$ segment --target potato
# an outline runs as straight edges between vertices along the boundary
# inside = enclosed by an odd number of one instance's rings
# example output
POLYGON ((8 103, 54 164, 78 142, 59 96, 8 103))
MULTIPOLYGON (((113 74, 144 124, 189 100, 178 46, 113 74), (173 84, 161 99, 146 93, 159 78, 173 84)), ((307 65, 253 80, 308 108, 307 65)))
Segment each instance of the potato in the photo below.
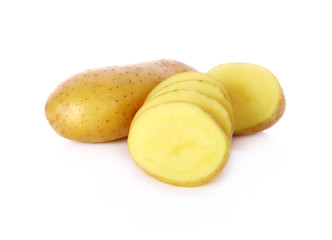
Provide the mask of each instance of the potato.
POLYGON ((199 72, 190 71, 188 72, 184 72, 176 74, 170 77, 163 81, 155 87, 153 89, 149 94, 146 99, 146 101, 162 88, 170 84, 185 80, 199 80, 213 84, 218 86, 222 92, 225 97, 231 102, 231 98, 227 90, 218 80, 211 76, 207 74, 199 72))
POLYGON ((185 71, 194 71, 194 69, 182 63, 171 60, 155 60, 157 61, 146 62, 138 64, 100 68, 82 72, 72 76, 57 87, 51 94, 47 100, 45 107, 45 114, 50 124, 59 135, 69 139, 84 142, 104 142, 128 136, 129 127, 133 117, 136 112, 142 105, 146 97, 150 90, 163 80, 177 73, 185 71))
POLYGON ((282 116, 285 110, 286 101, 283 91, 276 77, 267 69, 257 65, 248 63, 229 63, 217 66, 208 71, 208 74, 219 80, 227 89, 230 95, 231 95, 235 118, 234 134, 239 135, 245 135, 261 131, 274 125, 282 116))
POLYGON ((190 187, 202 185, 213 179, 223 168, 227 162, 230 151, 230 141, 226 134, 212 115, 197 105, 184 102, 166 102, 146 109, 143 113, 138 116, 131 126, 128 138, 128 145, 129 151, 136 164, 140 167, 148 174, 163 182, 174 185, 190 187))
POLYGON ((232 105, 230 101, 228 100, 219 86, 203 80, 182 80, 165 86, 156 91, 154 91, 154 94, 150 95, 149 99, 146 99, 146 101, 149 101, 153 99, 157 96, 170 91, 180 89, 188 89, 197 91, 217 100, 228 112, 232 123, 234 122, 234 114, 232 105))
POLYGON ((209 97, 202 93, 194 90, 186 89, 178 89, 163 93, 155 97, 144 103, 141 109, 137 112, 133 121, 143 113, 145 109, 149 108, 156 105, 167 102, 177 101, 186 102, 192 103, 198 105, 203 108, 213 116, 218 122, 224 130, 229 138, 233 137, 232 136, 233 130, 233 123, 231 119, 230 115, 226 109, 216 100, 210 97, 209 97))

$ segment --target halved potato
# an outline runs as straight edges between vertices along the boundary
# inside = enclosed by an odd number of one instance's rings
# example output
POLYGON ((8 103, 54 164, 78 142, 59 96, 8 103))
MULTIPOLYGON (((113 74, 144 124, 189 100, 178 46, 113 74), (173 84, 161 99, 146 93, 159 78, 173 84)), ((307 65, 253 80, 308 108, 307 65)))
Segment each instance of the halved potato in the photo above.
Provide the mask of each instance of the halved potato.
POLYGON ((226 98, 221 89, 219 85, 212 84, 212 83, 201 80, 184 80, 178 82, 172 83, 163 87, 156 91, 151 95, 147 101, 151 100, 157 96, 170 91, 180 89, 188 89, 198 91, 208 96, 209 97, 213 98, 223 105, 228 112, 230 116, 232 124, 234 121, 234 114, 232 105, 230 101, 226 98))
POLYGON ((233 131, 233 125, 230 114, 228 112, 219 102, 212 98, 207 96, 204 94, 194 90, 184 89, 178 89, 176 90, 170 91, 157 96, 145 103, 134 116, 133 122, 147 109, 151 107, 162 103, 175 101, 179 101, 191 103, 195 104, 200 106, 210 113, 220 124, 224 129, 228 137, 231 138, 233 131))
POLYGON ((235 117, 235 123, 234 134, 239 135, 245 135, 261 131, 274 125, 282 116, 285 110, 285 97, 281 87, 276 77, 268 70, 258 65, 246 63, 229 63, 216 66, 207 73, 219 80, 226 88, 231 96, 235 117))
POLYGON ((206 111, 197 105, 183 102, 167 102, 165 103, 156 105, 145 110, 136 120, 132 122, 128 138, 128 146, 130 154, 139 167, 148 174, 163 182, 174 185, 190 187, 202 185, 213 179, 223 168, 227 162, 229 155, 231 142, 216 120, 206 111))
POLYGON ((146 98, 147 102, 151 96, 161 88, 173 83, 185 80, 200 80, 211 83, 215 85, 218 85, 220 89, 225 96, 230 102, 232 100, 231 99, 230 95, 227 90, 218 80, 211 76, 207 74, 199 72, 193 71, 189 71, 187 72, 179 73, 172 76, 166 79, 160 83, 152 89, 146 98))

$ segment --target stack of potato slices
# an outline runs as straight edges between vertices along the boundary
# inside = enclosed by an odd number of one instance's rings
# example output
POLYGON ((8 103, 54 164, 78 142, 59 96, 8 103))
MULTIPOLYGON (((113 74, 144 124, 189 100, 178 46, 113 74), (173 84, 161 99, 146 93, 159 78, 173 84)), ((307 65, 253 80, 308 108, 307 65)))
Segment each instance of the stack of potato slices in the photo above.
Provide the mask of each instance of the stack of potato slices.
POLYGON ((206 74, 198 72, 184 72, 172 76, 162 82, 153 89, 147 97, 144 104, 136 114, 131 124, 128 140, 129 151, 134 160, 145 172, 161 181, 178 186, 197 186, 205 184, 214 178, 223 168, 227 162, 229 156, 234 126, 234 114, 230 95, 224 86, 215 78, 206 74))

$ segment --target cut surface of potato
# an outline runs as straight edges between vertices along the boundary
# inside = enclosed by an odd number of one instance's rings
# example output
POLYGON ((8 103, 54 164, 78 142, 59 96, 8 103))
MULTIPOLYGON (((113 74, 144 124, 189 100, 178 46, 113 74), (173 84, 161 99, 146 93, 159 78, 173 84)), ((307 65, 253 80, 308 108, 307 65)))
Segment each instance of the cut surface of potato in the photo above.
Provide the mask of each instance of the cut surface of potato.
POLYGON ((133 122, 141 115, 144 110, 156 105, 167 102, 178 101, 186 102, 198 105, 203 108, 208 112, 219 122, 221 126, 225 131, 228 137, 232 138, 233 128, 233 124, 231 120, 230 114, 228 112, 219 102, 212 98, 207 96, 204 94, 194 90, 184 89, 179 89, 177 90, 169 91, 155 97, 147 102, 145 102, 141 109, 137 112, 133 120, 133 122))
POLYGON ((190 187, 202 185, 213 179, 223 168, 227 162, 230 150, 230 141, 223 130, 211 115, 199 106, 193 104, 181 102, 167 102, 147 109, 132 123, 128 138, 128 146, 130 154, 139 167, 143 169, 145 172, 163 182, 178 186, 185 186, 190 187))
POLYGON ((284 112, 285 108, 285 97, 277 79, 269 70, 258 65, 246 63, 230 63, 217 66, 207 73, 219 80, 226 88, 231 95, 235 118, 234 134, 239 135, 249 134, 261 131, 270 127, 276 123, 280 119, 284 112))
POLYGON ((159 91, 159 89, 164 87, 170 84, 185 80, 200 80, 211 83, 211 84, 218 85, 220 89, 228 100, 231 101, 231 98, 227 90, 218 80, 211 76, 207 74, 199 72, 192 71, 188 71, 186 72, 182 72, 174 75, 166 79, 160 83, 150 92, 146 98, 146 102, 155 92, 159 91))
POLYGON ((161 88, 153 94, 150 97, 147 101, 151 100, 155 97, 169 91, 180 89, 185 89, 194 90, 204 94, 208 96, 209 97, 213 98, 223 105, 228 112, 230 116, 232 123, 234 120, 234 115, 233 108, 231 103, 226 97, 223 93, 219 86, 202 80, 185 80, 173 83, 172 83, 161 88))

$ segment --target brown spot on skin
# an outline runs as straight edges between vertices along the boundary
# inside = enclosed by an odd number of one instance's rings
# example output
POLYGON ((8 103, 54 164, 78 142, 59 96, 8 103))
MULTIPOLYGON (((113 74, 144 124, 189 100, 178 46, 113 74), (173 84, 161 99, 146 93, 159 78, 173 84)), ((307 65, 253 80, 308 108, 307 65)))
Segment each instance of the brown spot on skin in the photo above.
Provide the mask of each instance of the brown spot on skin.
POLYGON ((110 122, 108 121, 110 120, 106 120, 106 123, 110 122))
POLYGON ((128 96, 124 95, 123 98, 126 98, 128 96))
POLYGON ((97 108, 96 106, 96 110, 99 110, 98 106, 97 108))
POLYGON ((118 102, 117 98, 116 100, 115 98, 115 102, 118 102))
POLYGON ((133 92, 131 92, 131 95, 133 95, 133 92))
POLYGON ((117 84, 116 88, 120 88, 119 87, 117 84))
POLYGON ((112 88, 109 88, 110 91, 112 91, 112 88))

